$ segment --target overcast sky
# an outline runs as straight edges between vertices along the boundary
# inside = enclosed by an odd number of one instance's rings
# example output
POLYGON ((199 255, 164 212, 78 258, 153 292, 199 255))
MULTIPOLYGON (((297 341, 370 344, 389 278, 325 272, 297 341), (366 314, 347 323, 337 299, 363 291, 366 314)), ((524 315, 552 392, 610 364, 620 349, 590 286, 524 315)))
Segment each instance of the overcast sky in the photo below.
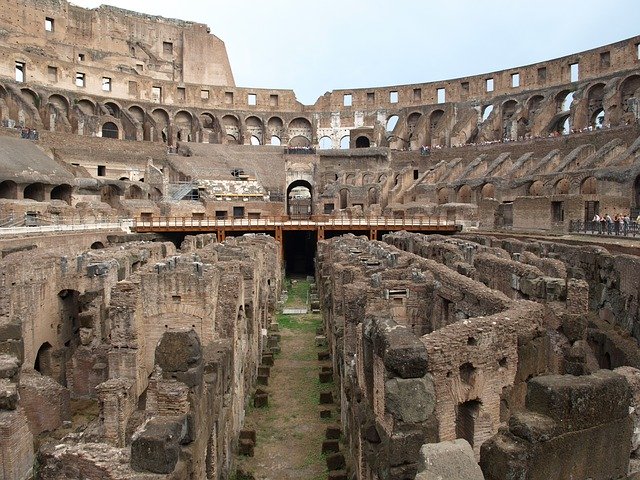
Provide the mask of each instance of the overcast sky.
POLYGON ((239 0, 229 1, 207 0, 161 0, 147 1, 125 0, 72 0, 75 5, 92 8, 104 3, 145 13, 206 23, 214 34, 225 42, 236 83, 240 87, 283 88, 293 89, 301 103, 312 104, 327 91, 345 88, 376 87, 434 81, 484 73, 552 59, 621 40, 640 34, 640 0, 396 0, 239 0))

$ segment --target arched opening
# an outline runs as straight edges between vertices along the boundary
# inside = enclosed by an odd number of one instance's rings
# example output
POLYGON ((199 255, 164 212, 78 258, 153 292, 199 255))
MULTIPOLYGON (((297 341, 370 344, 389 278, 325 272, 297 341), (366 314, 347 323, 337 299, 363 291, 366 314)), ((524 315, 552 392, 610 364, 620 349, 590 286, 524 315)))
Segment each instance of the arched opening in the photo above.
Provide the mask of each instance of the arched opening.
POLYGON ((34 364, 34 369, 39 372, 43 375, 52 376, 53 372, 52 363, 52 347, 50 343, 44 342, 38 350, 34 364))
POLYGON ((95 115, 95 104, 91 101, 87 99, 81 99, 83 100, 79 100, 77 104, 76 104, 79 111, 88 116, 95 115))
MULTIPOLYGON (((271 117, 267 122, 267 130, 268 134, 272 137, 277 137, 280 142, 285 134, 284 126, 282 119, 279 117, 271 117)), ((273 140, 271 145, 274 145, 273 140)), ((277 143, 279 145, 282 143, 277 143)))
POLYGON ((250 116, 245 120, 246 129, 249 135, 251 135, 251 145, 261 145, 263 137, 263 125, 262 120, 255 116, 250 116), (258 143, 253 143, 257 140, 258 143))
POLYGON ((18 189, 16 183, 10 180, 5 180, 7 181, 0 182, 0 198, 9 199, 17 199, 17 195, 18 189))
POLYGON ((449 203, 450 191, 449 189, 445 187, 438 190, 438 204, 444 204, 449 203))
POLYGON ((491 183, 487 183, 482 187, 481 191, 481 195, 483 199, 491 199, 495 198, 495 186, 491 183))
POLYGON ((492 112, 494 108, 493 105, 488 105, 482 108, 482 122, 486 121, 492 112))
POLYGON ((162 139, 163 143, 168 144, 169 138, 168 139, 169 116, 167 112, 163 109, 158 108, 158 109, 153 110, 152 115, 151 115, 155 123, 155 126, 157 138, 162 139))
POLYGON ((463 203, 471 203, 472 191, 471 187, 467 185, 462 185, 464 186, 461 186, 458 192, 458 202, 463 203))
POLYGON ((48 104, 53 105, 58 112, 66 117, 68 116, 69 108, 69 102, 66 98, 61 95, 53 94, 48 99, 48 104))
POLYGON ((103 105, 108 115, 109 115, 115 118, 120 118, 120 108, 116 103, 112 102, 107 102, 103 105))
POLYGON ((543 186, 544 188, 543 182, 539 180, 535 180, 537 181, 532 182, 530 186, 529 187, 529 192, 528 192, 530 196, 541 196, 543 191, 543 186))
POLYGON ((469 401, 458 404, 456 419, 456 438, 461 438, 467 440, 472 447, 474 447, 476 440, 477 423, 480 416, 480 411, 482 404, 478 399, 469 401))
MULTIPOLYGON (((294 119, 289 123, 288 130, 288 137, 292 140, 296 137, 302 137, 307 139, 307 144, 303 146, 310 146, 311 140, 313 135, 311 122, 305 118, 299 117, 294 119)), ((291 140, 289 143, 290 146, 299 146, 297 145, 292 145, 291 140)))
POLYGON ((356 138, 356 143, 355 147, 358 148, 369 148, 370 146, 370 141, 368 137, 364 136, 360 136, 356 138))
POLYGON ((320 138, 319 143, 319 149, 331 149, 332 147, 332 143, 331 138, 327 136, 324 136, 320 138))
POLYGON ((513 131, 514 120, 514 116, 516 112, 518 104, 515 100, 509 100, 504 102, 502 106, 502 124, 503 130, 502 134, 504 139, 509 139, 514 140, 517 136, 517 132, 513 131))
POLYGON ((544 101, 544 96, 540 95, 534 95, 529 99, 528 104, 528 108, 529 116, 532 117, 536 114, 537 114, 540 109, 543 99, 544 101))
POLYGON ((573 102, 574 94, 576 92, 567 91, 569 90, 564 90, 559 93, 556 97, 557 113, 564 112, 568 112, 570 109, 573 102))
POLYGON ((604 124, 605 112, 603 108, 601 108, 595 111, 592 113, 589 124, 592 128, 597 129, 603 128, 604 124))
POLYGON ((389 132, 393 132, 397 124, 399 119, 398 115, 392 115, 387 119, 386 126, 386 131, 389 132))
POLYGON ((356 186, 355 185, 355 174, 347 174, 345 178, 345 184, 352 185, 356 186))
POLYGON ((597 194, 597 181, 595 177, 587 177, 581 184, 580 193, 586 195, 593 195, 597 194))
POLYGON ((192 128, 192 123, 193 119, 192 114, 188 112, 183 110, 178 112, 174 118, 174 122, 177 132, 177 137, 178 141, 183 142, 189 142, 193 139, 191 138, 192 128))
POLYGON ((631 98, 635 97, 637 93, 640 88, 640 75, 631 75, 624 80, 620 85, 621 101, 624 112, 628 112, 631 111, 631 105, 629 101, 631 98))
POLYGON ((125 198, 130 199, 134 199, 141 200, 146 198, 146 196, 142 189, 136 185, 131 185, 127 191, 125 195, 125 198))
POLYGON ((276 146, 280 146, 281 144, 281 139, 277 136, 273 135, 270 140, 270 144, 276 146))
POLYGON ((563 178, 558 181, 555 186, 555 193, 560 195, 564 195, 569 194, 570 182, 565 178, 563 178))
POLYGON ((344 188, 340 190, 339 195, 339 208, 341 209, 345 209, 348 207, 349 199, 349 190, 345 188, 344 188))
POLYGON ((115 123, 111 122, 107 122, 103 124, 102 129, 102 137, 105 138, 118 139, 119 137, 119 131, 118 127, 115 123))
POLYGON ((292 147, 310 147, 311 144, 309 139, 307 137, 301 136, 296 136, 290 139, 289 146, 292 147))
POLYGON ((293 218, 300 219, 309 218, 312 214, 312 187, 310 183, 304 180, 296 180, 289 185, 287 189, 287 214, 293 218))
POLYGON ((27 88, 22 88, 20 91, 23 97, 33 106, 37 108, 38 108, 40 100, 40 98, 38 94, 32 90, 27 88))
POLYGON ((34 183, 26 186, 24 190, 24 195, 23 195, 25 199, 29 199, 41 202, 45 201, 45 189, 44 184, 40 183, 34 183))
POLYGON ((213 115, 209 113, 202 113, 199 117, 202 128, 210 130, 213 130, 214 128, 215 123, 214 122, 215 120, 213 115))
POLYGON ((340 149, 349 149, 350 147, 350 136, 346 135, 347 136, 343 136, 340 140, 340 149))
POLYGON ((129 113, 137 122, 142 123, 144 122, 145 114, 144 110, 141 107, 137 106, 130 106, 128 110, 129 113))
POLYGON ((95 250, 104 248, 104 244, 102 242, 98 241, 91 243, 90 249, 95 250))
POLYGON ((224 132, 226 135, 226 143, 233 144, 241 144, 239 121, 235 116, 231 115, 226 115, 222 117, 222 125, 224 132))
POLYGON ((71 205, 72 197, 72 187, 67 184, 63 184, 57 186, 52 189, 50 197, 51 197, 51 200, 60 200, 65 202, 69 205, 71 205))
POLYGON ((376 204, 379 202, 378 197, 378 189, 374 187, 370 187, 368 191, 368 204, 371 205, 376 204))
POLYGON ((634 194, 635 204, 636 208, 640 208, 640 174, 638 177, 637 175, 634 185, 634 194))
POLYGON ((120 197, 123 193, 121 189, 116 185, 105 185, 101 187, 101 202, 109 204, 112 208, 117 208, 119 204, 120 197))

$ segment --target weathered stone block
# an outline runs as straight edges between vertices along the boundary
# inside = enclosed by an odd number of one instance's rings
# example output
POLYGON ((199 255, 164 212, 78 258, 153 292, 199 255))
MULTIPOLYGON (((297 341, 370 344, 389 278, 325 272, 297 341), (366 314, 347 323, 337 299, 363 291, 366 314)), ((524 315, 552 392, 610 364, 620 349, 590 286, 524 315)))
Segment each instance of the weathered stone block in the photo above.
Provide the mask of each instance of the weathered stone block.
POLYGON ((389 380, 385 383, 385 407, 387 412, 394 416, 397 422, 416 423, 425 421, 433 413, 435 406, 435 389, 433 381, 429 374, 426 377, 418 379, 414 378, 408 379, 396 378, 389 380))
POLYGON ((195 367, 202 362, 202 354, 200 342, 198 336, 194 330, 186 331, 168 331, 164 333, 156 349, 155 358, 156 363, 166 372, 185 372, 195 367))
POLYGON ((320 392, 319 403, 322 404, 333 404, 333 393, 330 391, 326 392, 320 392))
POLYGON ((327 469, 331 471, 340 470, 344 469, 346 465, 344 455, 341 453, 334 453, 326 456, 326 461, 327 469))
POLYGON ((342 433, 342 429, 341 429, 340 425, 330 425, 326 427, 325 436, 326 439, 339 439, 342 433))
POLYGON ((339 452, 340 448, 338 440, 330 439, 332 440, 324 440, 322 443, 322 452, 323 454, 339 452))
POLYGON ((11 382, 7 379, 0 379, 0 410, 15 410, 17 407, 19 398, 18 393, 17 385, 11 382))
POLYGON ((485 480, 480 468, 475 459, 473 450, 467 441, 462 439, 458 439, 454 441, 426 444, 421 447, 418 465, 418 472, 414 480, 429 480, 436 479, 459 480, 485 480))
POLYGON ((131 446, 131 467, 137 471, 146 471, 159 474, 168 474, 174 471, 179 458, 180 449, 179 445, 182 438, 186 433, 186 423, 184 418, 166 417, 155 417, 148 422, 133 436, 131 446))

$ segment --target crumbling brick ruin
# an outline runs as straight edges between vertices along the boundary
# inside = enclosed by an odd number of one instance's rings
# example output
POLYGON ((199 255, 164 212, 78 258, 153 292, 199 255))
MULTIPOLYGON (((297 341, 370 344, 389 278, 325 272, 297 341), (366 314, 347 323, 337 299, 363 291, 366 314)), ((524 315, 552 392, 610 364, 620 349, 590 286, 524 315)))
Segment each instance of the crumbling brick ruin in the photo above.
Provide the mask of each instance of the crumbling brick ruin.
POLYGON ((385 236, 383 244, 360 237, 342 237, 323 242, 318 249, 317 279, 336 372, 340 372, 340 387, 345 429, 358 478, 413 479, 417 472, 421 445, 463 438, 469 442, 486 478, 625 478, 630 462, 634 419, 629 413, 635 386, 610 369, 638 367, 627 315, 635 310, 638 288, 623 280, 638 257, 610 254, 602 249, 471 236, 449 238, 399 233, 385 236), (592 290, 584 279, 605 278, 592 290))
POLYGON ((259 362, 271 353, 267 328, 273 323, 285 274, 315 275, 324 327, 332 367, 323 373, 334 378, 341 423, 331 440, 341 464, 328 478, 387 479, 640 479, 640 264, 637 241, 640 225, 640 36, 537 64, 439 82, 330 91, 309 106, 298 102, 292 90, 237 87, 224 43, 203 24, 148 15, 108 6, 85 10, 64 0, 0 0, 0 477, 8 479, 231 479, 247 406, 258 382, 259 362), (591 222, 596 214, 629 218, 616 224, 591 222))

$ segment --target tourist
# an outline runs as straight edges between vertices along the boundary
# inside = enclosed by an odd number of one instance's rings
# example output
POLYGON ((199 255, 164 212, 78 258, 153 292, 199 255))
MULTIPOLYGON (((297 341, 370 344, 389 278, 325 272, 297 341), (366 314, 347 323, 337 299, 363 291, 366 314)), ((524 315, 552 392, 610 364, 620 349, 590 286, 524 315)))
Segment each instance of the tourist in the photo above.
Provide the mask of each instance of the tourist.
POLYGON ((609 214, 607 213, 606 212, 605 217, 607 225, 607 234, 612 234, 613 226, 613 220, 609 214))
POLYGON ((606 230, 607 221, 606 218, 606 214, 601 217, 600 218, 601 229, 601 233, 604 234, 606 230))
POLYGON ((615 215, 614 213, 613 223, 615 234, 615 235, 619 235, 620 233, 619 222, 620 216, 617 212, 615 215))
POLYGON ((628 233, 629 228, 630 220, 629 214, 623 216, 623 234, 626 236, 628 233))
POLYGON ((600 217, 598 213, 596 213, 593 218, 592 221, 592 226, 591 230, 595 232, 597 230, 598 233, 601 233, 600 217))

